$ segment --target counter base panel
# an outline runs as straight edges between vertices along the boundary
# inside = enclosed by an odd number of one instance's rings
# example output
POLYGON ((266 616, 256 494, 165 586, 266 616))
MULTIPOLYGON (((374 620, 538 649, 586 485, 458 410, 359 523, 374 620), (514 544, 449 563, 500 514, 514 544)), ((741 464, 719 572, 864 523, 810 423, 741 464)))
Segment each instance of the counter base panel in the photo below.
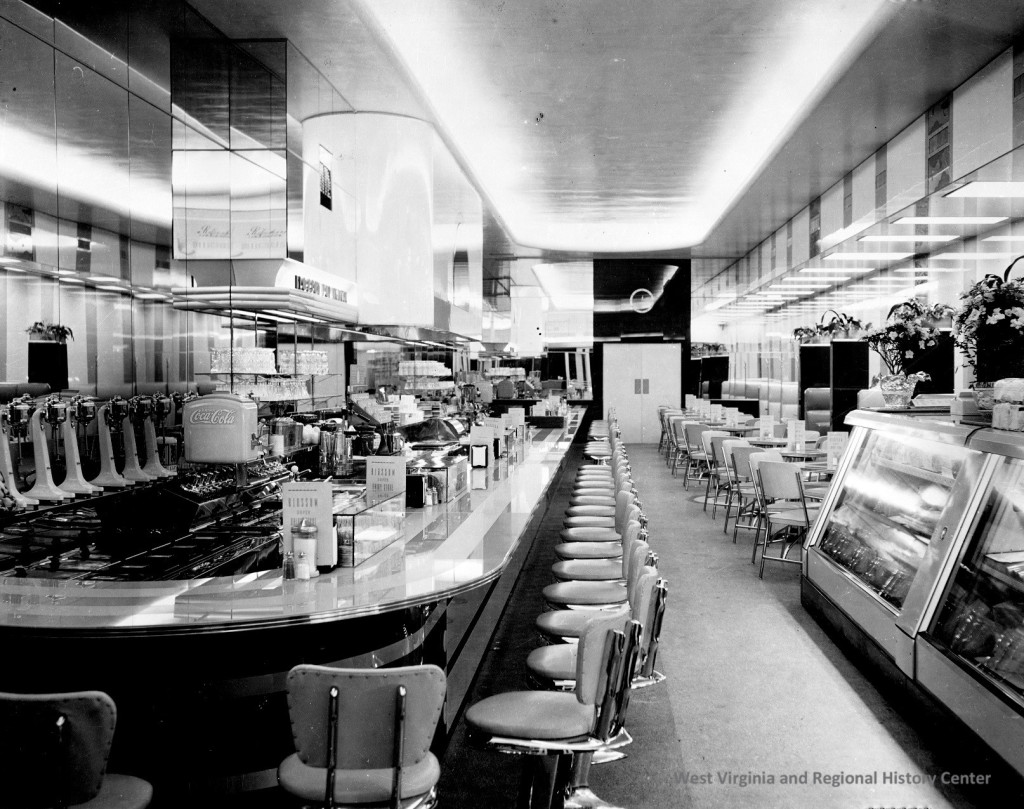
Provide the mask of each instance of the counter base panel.
POLYGON ((974 677, 925 638, 919 637, 917 641, 917 679, 920 686, 955 715, 994 750, 1019 774, 1024 778, 1024 716, 1014 710, 974 677))
POLYGON ((859 583, 856 578, 833 563, 812 547, 807 552, 807 578, 825 598, 833 604, 850 620, 866 633, 903 673, 909 676, 913 676, 914 654, 913 640, 897 627, 898 615, 881 603, 859 583))

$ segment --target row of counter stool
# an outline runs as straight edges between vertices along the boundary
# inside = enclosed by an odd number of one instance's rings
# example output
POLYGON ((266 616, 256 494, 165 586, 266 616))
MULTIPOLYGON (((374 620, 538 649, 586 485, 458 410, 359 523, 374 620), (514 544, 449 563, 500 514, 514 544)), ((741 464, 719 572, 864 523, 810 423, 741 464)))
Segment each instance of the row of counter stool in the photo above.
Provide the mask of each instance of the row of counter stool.
POLYGON ((642 509, 612 413, 609 420, 592 422, 583 455, 591 463, 580 466, 555 553, 558 559, 552 567, 554 581, 542 590, 547 610, 538 616, 534 625, 544 643, 527 656, 531 690, 505 693, 487 698, 468 708, 465 718, 471 745, 524 757, 526 762, 517 806, 535 809, 611 809, 611 805, 594 794, 587 784, 591 765, 625 758, 622 748, 633 741, 624 725, 630 690, 658 683, 665 678, 654 670, 668 587, 658 573, 656 556, 651 550, 642 509))

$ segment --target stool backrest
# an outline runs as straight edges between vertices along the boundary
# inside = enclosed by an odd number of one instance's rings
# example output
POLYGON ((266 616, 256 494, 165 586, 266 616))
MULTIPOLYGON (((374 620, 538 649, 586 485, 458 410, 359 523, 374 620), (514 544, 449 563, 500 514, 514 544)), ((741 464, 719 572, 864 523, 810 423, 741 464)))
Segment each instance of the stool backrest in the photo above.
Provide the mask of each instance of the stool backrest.
POLYGON ((116 725, 116 710, 112 699, 104 693, 96 691, 41 694, 19 694, 0 692, 0 756, 6 776, 0 791, 0 805, 7 807, 45 807, 86 802, 97 796, 101 788, 116 725))
POLYGON ((583 705, 600 705, 608 689, 607 670, 610 654, 608 646, 609 635, 616 632, 622 633, 627 621, 620 613, 606 614, 598 613, 588 621, 580 637, 577 652, 576 686, 575 691, 577 699, 583 705))
POLYGON ((397 694, 400 687, 406 690, 403 751, 401 764, 405 767, 417 764, 426 757, 444 704, 446 681, 444 672, 436 666, 426 665, 378 669, 348 669, 305 664, 294 667, 288 674, 286 681, 289 712, 296 751, 303 763, 315 767, 327 768, 327 731, 332 686, 338 689, 338 729, 335 741, 335 761, 338 769, 382 769, 395 767, 397 694))

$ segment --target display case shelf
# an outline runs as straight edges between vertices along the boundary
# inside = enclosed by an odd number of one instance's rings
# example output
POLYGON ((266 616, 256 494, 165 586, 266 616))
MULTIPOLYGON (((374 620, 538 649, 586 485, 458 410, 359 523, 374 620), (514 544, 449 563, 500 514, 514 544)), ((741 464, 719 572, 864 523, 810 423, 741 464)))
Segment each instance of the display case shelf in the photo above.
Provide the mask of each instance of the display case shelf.
POLYGON ((873 460, 875 465, 902 475, 906 475, 941 485, 950 488, 954 483, 956 478, 931 471, 915 467, 895 461, 883 458, 877 458, 873 460))

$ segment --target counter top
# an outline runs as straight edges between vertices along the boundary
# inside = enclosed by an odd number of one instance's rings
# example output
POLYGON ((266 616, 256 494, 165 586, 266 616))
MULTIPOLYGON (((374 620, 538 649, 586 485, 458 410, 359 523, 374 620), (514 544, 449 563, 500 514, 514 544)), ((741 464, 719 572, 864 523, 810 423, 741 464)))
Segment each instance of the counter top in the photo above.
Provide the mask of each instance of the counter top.
POLYGON ((284 580, 280 571, 181 581, 143 582, 105 582, 7 577, 0 579, 0 627, 56 634, 177 634, 314 623, 375 614, 436 601, 490 581, 500 575, 531 516, 557 472, 584 410, 574 407, 566 429, 542 431, 516 450, 521 455, 511 464, 505 459, 486 469, 471 469, 470 490, 453 502, 407 511, 405 537, 355 568, 339 568, 311 580, 284 580))

